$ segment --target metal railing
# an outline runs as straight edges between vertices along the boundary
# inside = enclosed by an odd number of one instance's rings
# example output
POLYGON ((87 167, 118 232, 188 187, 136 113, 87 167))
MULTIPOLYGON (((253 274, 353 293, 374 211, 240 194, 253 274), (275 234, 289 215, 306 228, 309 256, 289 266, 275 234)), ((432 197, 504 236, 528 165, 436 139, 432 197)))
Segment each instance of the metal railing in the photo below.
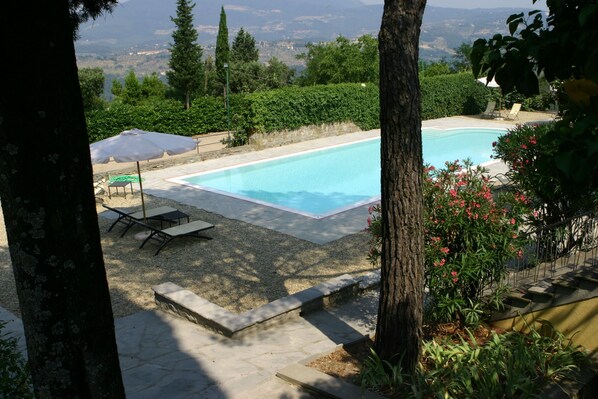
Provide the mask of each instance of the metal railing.
POLYGON ((501 283, 514 287, 535 282, 547 278, 554 277, 583 266, 598 266, 598 216, 596 212, 590 212, 547 226, 536 229, 526 234, 528 243, 521 256, 508 262, 506 266, 507 274, 501 283))

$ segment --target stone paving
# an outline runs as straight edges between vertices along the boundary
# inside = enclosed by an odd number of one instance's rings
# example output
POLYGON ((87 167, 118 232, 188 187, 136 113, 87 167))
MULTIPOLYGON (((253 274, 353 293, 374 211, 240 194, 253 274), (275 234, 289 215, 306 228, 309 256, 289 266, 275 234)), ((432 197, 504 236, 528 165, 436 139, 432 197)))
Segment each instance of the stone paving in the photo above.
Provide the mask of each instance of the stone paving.
MULTIPOLYGON (((350 342, 374 331, 377 308, 377 296, 375 291, 367 291, 361 295, 351 299, 337 307, 318 311, 244 336, 238 339, 230 339, 177 317, 158 311, 144 311, 115 321, 116 333, 122 373, 128 399, 158 399, 225 398, 229 399, 264 398, 309 399, 313 396, 279 380, 275 375, 278 370, 309 357, 330 351, 340 344, 350 342)), ((10 313, 0 312, 0 319, 11 319, 10 313)), ((17 328, 11 329, 18 335, 22 334, 17 321, 17 328)))

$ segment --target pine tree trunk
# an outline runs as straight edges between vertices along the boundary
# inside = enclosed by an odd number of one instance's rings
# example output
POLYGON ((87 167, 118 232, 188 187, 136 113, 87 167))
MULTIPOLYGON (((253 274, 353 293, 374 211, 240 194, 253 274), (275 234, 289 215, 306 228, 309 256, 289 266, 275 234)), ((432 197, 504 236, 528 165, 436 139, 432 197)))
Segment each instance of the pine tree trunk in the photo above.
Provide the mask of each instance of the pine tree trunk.
POLYGON ((380 60, 381 148, 382 170, 382 200, 383 236, 381 262, 381 288, 376 333, 375 348, 379 356, 395 364, 401 359, 405 371, 413 371, 419 359, 422 335, 424 251, 422 176, 423 171, 422 156, 420 97, 418 74, 418 47, 420 28, 426 0, 386 0, 379 38, 380 60))
POLYGON ((28 354, 37 398, 125 398, 115 339, 114 323, 104 266, 93 190, 89 146, 78 79, 72 33, 68 16, 68 0, 33 3, 7 0, 0 7, 0 26, 3 60, 0 66, 1 89, 0 94, 0 192, 20 308, 26 336, 28 354))

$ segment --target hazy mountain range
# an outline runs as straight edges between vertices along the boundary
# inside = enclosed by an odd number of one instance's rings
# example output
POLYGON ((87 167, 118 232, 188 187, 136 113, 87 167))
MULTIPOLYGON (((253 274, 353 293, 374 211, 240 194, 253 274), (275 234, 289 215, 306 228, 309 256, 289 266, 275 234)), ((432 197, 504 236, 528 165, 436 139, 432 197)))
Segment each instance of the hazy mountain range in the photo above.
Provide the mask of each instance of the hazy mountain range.
MULTIPOLYGON (((211 1, 197 1, 194 10, 194 23, 199 33, 199 43, 206 46, 215 45, 221 5, 225 7, 230 41, 241 27, 248 31, 259 41, 288 41, 303 45, 308 42, 329 41, 340 35, 352 38, 365 34, 377 34, 381 22, 382 4, 367 4, 357 0, 228 0, 224 4, 211 1)), ((128 0, 119 4, 113 12, 80 27, 80 38, 76 44, 78 53, 110 53, 132 48, 137 49, 165 48, 172 40, 171 35, 174 26, 170 16, 176 16, 176 0, 128 0)), ((508 16, 522 10, 510 8, 482 9, 459 9, 428 6, 425 12, 420 44, 423 58, 438 58, 449 55, 451 50, 464 42, 470 42, 479 37, 486 37, 498 32, 506 32, 505 20, 508 16)))

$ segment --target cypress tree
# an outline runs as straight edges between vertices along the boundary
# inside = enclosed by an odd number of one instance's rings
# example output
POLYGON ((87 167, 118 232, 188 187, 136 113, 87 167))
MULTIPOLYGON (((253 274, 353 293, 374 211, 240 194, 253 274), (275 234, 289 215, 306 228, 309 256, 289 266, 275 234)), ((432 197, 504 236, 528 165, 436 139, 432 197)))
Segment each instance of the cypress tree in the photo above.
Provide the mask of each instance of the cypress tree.
POLYGON ((229 63, 230 59, 230 51, 228 39, 228 32, 226 16, 225 10, 221 6, 221 11, 215 53, 215 63, 218 80, 224 85, 226 79, 225 74, 224 64, 229 63))
POLYGON ((197 30, 193 26, 193 9, 196 5, 188 0, 177 0, 177 14, 176 18, 171 17, 177 28, 172 35, 174 43, 170 46, 171 58, 168 64, 171 70, 167 71, 167 76, 169 84, 184 97, 185 105, 185 109, 189 109, 191 96, 195 92, 202 87, 203 81, 203 64, 201 60, 203 52, 201 46, 197 44, 198 36, 197 30))

